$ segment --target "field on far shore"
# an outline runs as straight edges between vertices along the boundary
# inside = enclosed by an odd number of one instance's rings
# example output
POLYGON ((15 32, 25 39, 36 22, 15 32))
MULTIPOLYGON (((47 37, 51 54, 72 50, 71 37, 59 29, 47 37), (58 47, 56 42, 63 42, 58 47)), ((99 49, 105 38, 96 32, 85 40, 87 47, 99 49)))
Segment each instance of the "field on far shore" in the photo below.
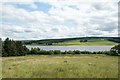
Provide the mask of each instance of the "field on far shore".
POLYGON ((81 54, 77 55, 78 54, 74 55, 31 55, 15 57, 3 57, 2 60, 2 74, 3 78, 117 78, 118 76, 118 56, 109 56, 97 54, 96 55, 92 54, 81 54))
POLYGON ((52 45, 48 45, 42 44, 41 45, 39 44, 26 45, 29 46, 104 46, 117 45, 118 43, 106 40, 107 39, 92 39, 90 40, 86 41, 88 42, 80 42, 80 40, 76 40, 68 41, 57 43, 53 43, 52 45))

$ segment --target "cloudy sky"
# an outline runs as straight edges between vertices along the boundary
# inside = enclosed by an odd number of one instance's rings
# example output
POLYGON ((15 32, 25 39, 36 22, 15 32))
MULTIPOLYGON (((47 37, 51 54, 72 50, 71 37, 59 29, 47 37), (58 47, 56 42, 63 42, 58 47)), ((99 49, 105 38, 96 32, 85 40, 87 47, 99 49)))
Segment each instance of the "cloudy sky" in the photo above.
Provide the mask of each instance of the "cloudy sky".
POLYGON ((0 36, 3 40, 4 39, 7 37, 9 37, 16 40, 31 40, 36 39, 34 40, 45 39, 62 38, 81 37, 89 37, 93 36, 97 37, 101 36, 102 37, 111 37, 118 36, 118 2, 119 0, 74 0, 6 0, 2 1, 0 0, 0 25, 2 25, 1 29, 2 34, 0 34, 0 36))

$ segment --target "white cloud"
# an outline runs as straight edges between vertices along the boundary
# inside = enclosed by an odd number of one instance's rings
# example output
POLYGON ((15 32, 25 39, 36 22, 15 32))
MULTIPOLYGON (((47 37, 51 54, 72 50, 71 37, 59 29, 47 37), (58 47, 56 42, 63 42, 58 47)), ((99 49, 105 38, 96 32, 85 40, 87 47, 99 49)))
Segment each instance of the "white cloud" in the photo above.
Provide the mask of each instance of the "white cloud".
MULTIPOLYGON (((3 35, 7 37, 7 36, 12 37, 15 39, 37 39, 56 38, 74 37, 93 36, 117 36, 117 25, 118 27, 117 20, 117 12, 118 14, 117 7, 117 1, 119 0, 112 0, 108 2, 108 0, 104 0, 99 2, 96 1, 94 2, 90 0, 83 1, 63 0, 65 1, 61 0, 62 1, 56 0, 51 1, 49 0, 38 0, 41 2, 47 3, 53 6, 49 9, 48 13, 45 13, 41 11, 34 11, 30 12, 26 10, 21 8, 17 8, 17 7, 11 4, 7 5, 2 4, 3 10, 1 8, 0 10, 3 14, 0 18, 11 21, 23 22, 25 24, 20 24, 23 26, 16 25, 13 23, 12 23, 9 25, 3 24, 3 35), (69 23, 74 25, 75 26, 67 25, 69 23), (69 6, 73 5, 77 8, 71 7, 69 6)), ((22 4, 29 4, 31 9, 32 8, 34 9, 38 8, 33 2, 32 0, 30 2, 26 3, 22 3, 18 1, 17 3, 22 4)))

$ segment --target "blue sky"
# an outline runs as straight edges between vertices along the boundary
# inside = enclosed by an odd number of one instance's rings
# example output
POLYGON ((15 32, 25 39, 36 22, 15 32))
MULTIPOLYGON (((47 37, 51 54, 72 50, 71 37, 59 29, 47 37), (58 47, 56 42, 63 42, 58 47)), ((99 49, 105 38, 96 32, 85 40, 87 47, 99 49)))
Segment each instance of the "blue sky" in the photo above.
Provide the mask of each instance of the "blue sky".
POLYGON ((17 9, 18 8, 22 8, 30 12, 35 11, 41 11, 45 13, 47 13, 52 6, 46 3, 37 2, 33 2, 35 3, 33 4, 37 6, 37 8, 30 8, 31 5, 29 4, 25 5, 27 4, 16 4, 17 9))
POLYGON ((52 0, 54 1, 46 0, 40 0, 36 1, 32 0, 29 2, 25 2, 25 0, 24 0, 20 2, 14 2, 16 1, 10 2, 10 0, 2 3, 1 3, 0 7, 2 7, 2 9, 0 9, 0 12, 2 12, 2 14, 0 17, 1 20, 2 18, 2 22, 0 19, 0 24, 2 24, 2 33, 0 36, 3 40, 4 39, 7 37, 14 38, 12 39, 19 40, 34 40, 45 39, 62 38, 79 37, 83 37, 87 36, 92 37, 90 36, 103 37, 113 37, 118 36, 118 30, 117 25, 118 27, 117 20, 118 12, 117 8, 118 8, 117 4, 118 0, 101 0, 101 2, 96 2, 92 0, 86 0, 83 2, 82 2, 78 0, 77 1, 71 0, 68 1, 64 0, 52 0))

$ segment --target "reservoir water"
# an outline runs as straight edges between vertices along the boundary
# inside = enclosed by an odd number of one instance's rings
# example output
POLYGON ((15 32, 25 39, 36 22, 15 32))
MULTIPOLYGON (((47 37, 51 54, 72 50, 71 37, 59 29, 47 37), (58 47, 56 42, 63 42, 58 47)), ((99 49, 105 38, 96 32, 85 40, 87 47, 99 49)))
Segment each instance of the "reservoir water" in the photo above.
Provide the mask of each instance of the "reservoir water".
POLYGON ((85 51, 85 50, 88 51, 108 51, 114 46, 27 46, 28 49, 35 48, 40 48, 42 50, 48 50, 46 51, 52 50, 56 50, 67 51, 71 50, 72 51, 76 50, 85 51))

